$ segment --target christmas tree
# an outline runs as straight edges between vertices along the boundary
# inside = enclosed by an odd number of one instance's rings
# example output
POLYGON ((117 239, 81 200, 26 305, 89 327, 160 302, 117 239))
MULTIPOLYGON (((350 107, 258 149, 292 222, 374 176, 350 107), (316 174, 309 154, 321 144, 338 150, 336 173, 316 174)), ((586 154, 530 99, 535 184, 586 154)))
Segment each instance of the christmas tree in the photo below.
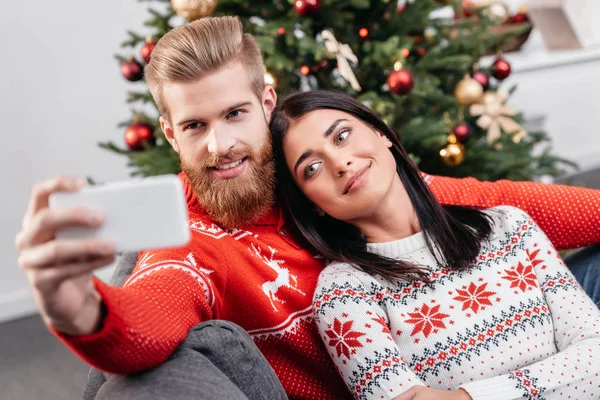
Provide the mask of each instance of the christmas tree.
MULTIPOLYGON (((237 15, 242 19, 246 32, 253 34, 263 50, 266 82, 274 85, 280 96, 295 90, 326 89, 347 92, 379 113, 400 137, 405 147, 423 172, 458 177, 471 176, 484 180, 510 179, 517 180, 534 180, 542 176, 559 176, 575 165, 551 154, 548 136, 543 132, 528 132, 522 128, 523 117, 505 102, 513 89, 505 91, 501 84, 510 73, 510 65, 502 57, 501 52, 531 30, 524 12, 510 16, 507 7, 499 1, 489 1, 485 4, 454 0, 279 0, 249 2, 238 0, 157 0, 160 5, 150 8, 144 36, 130 31, 123 47, 137 56, 117 55, 123 76, 129 80, 143 82, 143 63, 148 61, 156 41, 172 28, 177 15, 192 20, 208 16, 237 15), (435 17, 435 13, 445 7, 453 7, 452 17, 435 17), (480 58, 496 54, 495 62, 480 66, 480 58)), ((158 109, 146 105, 154 105, 148 89, 130 91, 127 99, 134 107, 131 120, 123 122, 126 146, 101 142, 102 147, 129 157, 132 175, 153 175, 179 172, 178 157, 163 138, 158 122, 158 109)))

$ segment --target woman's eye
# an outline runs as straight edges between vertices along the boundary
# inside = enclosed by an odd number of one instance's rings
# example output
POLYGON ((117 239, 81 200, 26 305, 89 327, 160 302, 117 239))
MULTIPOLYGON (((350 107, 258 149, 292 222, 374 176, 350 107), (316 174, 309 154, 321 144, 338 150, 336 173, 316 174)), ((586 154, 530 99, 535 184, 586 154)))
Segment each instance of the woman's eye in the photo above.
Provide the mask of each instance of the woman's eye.
POLYGON ((348 130, 343 130, 337 134, 335 138, 335 142, 336 144, 340 144, 346 140, 350 133, 350 131, 348 130))
POLYGON ((317 172, 320 165, 320 163, 312 163, 307 166, 305 170, 305 177, 309 177, 314 175, 317 172))

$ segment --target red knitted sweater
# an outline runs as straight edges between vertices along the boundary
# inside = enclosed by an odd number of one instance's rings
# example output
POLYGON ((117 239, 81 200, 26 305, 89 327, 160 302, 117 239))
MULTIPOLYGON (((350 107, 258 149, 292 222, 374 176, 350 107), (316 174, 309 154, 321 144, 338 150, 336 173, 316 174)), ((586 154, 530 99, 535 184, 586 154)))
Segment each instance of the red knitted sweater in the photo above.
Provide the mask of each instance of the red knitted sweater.
MULTIPOLYGON (((191 243, 183 248, 141 252, 136 268, 121 289, 96 280, 95 285, 102 297, 108 311, 101 331, 88 336, 72 337, 54 332, 69 348, 94 367, 111 373, 126 374, 150 368, 166 360, 183 340, 192 326, 209 319, 223 319, 233 321, 247 330, 276 372, 289 396, 300 399, 335 399, 351 397, 337 373, 319 337, 312 314, 312 297, 323 262, 298 246, 283 228, 283 219, 276 206, 257 223, 230 230, 223 229, 205 214, 182 176, 186 188, 192 237, 191 243)), ((458 179, 425 175, 425 180, 441 203, 484 208, 501 205, 511 205, 521 208, 533 217, 557 248, 573 248, 600 242, 600 191, 527 182, 523 183, 500 181, 494 183, 480 182, 472 178, 458 179)))

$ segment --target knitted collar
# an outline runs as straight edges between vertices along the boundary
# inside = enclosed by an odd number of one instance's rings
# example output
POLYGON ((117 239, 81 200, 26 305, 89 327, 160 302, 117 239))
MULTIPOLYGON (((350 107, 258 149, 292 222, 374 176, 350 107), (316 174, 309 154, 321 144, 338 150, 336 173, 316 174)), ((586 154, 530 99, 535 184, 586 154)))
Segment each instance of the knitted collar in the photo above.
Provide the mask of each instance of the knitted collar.
POLYGON ((393 241, 381 243, 368 243, 367 246, 368 250, 374 253, 391 258, 399 258, 405 256, 410 253, 424 249, 426 245, 425 237, 423 232, 420 232, 405 238, 393 241))
MULTIPOLYGON (((200 204, 195 193, 189 184, 186 175, 182 172, 178 175, 182 182, 184 187, 184 192, 189 209, 209 219, 212 219, 200 204)), ((283 217, 278 204, 275 204, 262 218, 248 225, 251 226, 283 226, 283 217)), ((237 227, 241 229, 242 227, 237 227)))

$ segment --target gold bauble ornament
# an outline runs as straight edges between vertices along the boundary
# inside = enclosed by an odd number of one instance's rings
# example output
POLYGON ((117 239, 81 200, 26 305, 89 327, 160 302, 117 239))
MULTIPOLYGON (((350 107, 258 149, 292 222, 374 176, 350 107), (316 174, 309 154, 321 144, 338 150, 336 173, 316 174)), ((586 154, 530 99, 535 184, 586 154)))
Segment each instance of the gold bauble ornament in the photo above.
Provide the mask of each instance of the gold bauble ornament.
POLYGON ((501 24, 507 22, 510 17, 510 11, 507 5, 500 1, 492 1, 484 3, 485 9, 485 13, 489 18, 493 19, 496 23, 501 24))
POLYGON ((424 38, 428 41, 430 42, 433 41, 438 33, 438 32, 435 28, 431 27, 429 27, 424 30, 424 38))
POLYGON ((484 93, 483 88, 480 83, 473 79, 467 74, 466 74, 462 80, 458 82, 457 86, 455 88, 454 94, 459 104, 463 106, 469 106, 481 102, 482 97, 484 93))
POLYGON ((465 157, 465 149, 463 145, 459 143, 450 143, 444 148, 440 151, 440 155, 444 164, 452 167, 460 165, 464 161, 465 157))
POLYGON ((276 88, 277 82, 276 78, 270 73, 269 72, 265 70, 264 75, 264 80, 266 85, 269 85, 275 88, 276 88))
POLYGON ((212 15, 217 6, 218 0, 171 0, 171 4, 176 14, 183 17, 189 21, 192 21, 212 15))

